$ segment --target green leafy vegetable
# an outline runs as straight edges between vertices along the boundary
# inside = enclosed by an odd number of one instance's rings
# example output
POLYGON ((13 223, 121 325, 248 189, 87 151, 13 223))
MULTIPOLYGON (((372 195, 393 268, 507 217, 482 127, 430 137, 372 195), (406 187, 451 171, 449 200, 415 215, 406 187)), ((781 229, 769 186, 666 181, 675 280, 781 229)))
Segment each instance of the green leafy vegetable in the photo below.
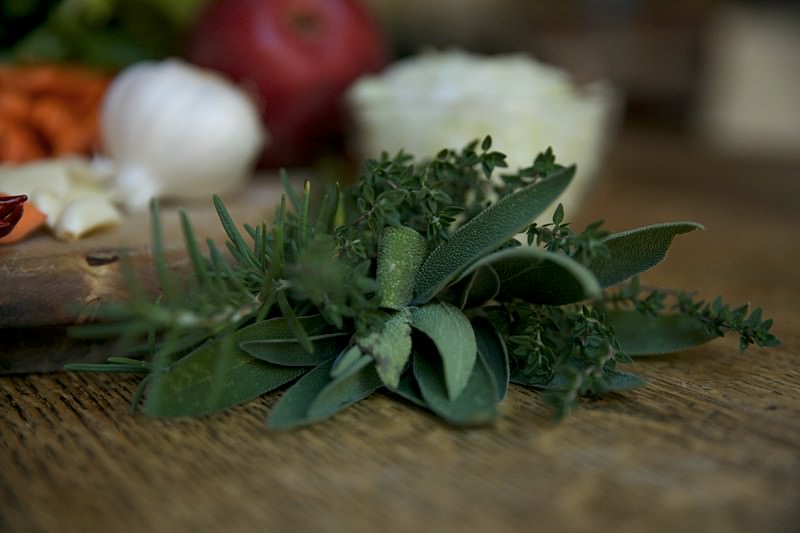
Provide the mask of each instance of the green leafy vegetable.
POLYGON ((427 252, 427 241, 423 236, 413 229, 404 227, 387 227, 383 233, 377 259, 377 280, 381 294, 381 305, 391 309, 400 310, 409 304, 413 296, 414 284, 414 277, 427 252))
POLYGON ((414 301, 418 304, 427 302, 466 269, 487 254, 494 251, 508 239, 521 231, 548 207, 566 188, 574 175, 575 167, 561 169, 548 178, 522 188, 503 198, 483 211, 459 229, 445 241, 432 250, 421 266, 416 277, 416 296, 414 301))
POLYGON ((674 223, 653 225, 610 235, 603 240, 608 249, 607 257, 596 257, 589 266, 603 287, 607 287, 626 280, 651 268, 663 260, 675 236, 703 228, 700 224, 689 222, 674 223))
POLYGON ((497 415, 496 406, 499 394, 492 376, 482 361, 478 361, 474 366, 462 391, 454 399, 450 394, 442 378, 441 364, 438 358, 415 353, 413 359, 413 372, 421 391, 421 395, 426 405, 435 413, 450 422, 459 425, 473 425, 486 423, 495 419, 497 415))
POLYGON ((477 317, 472 323, 476 338, 478 356, 494 380, 498 401, 503 399, 507 393, 510 377, 510 371, 508 355, 505 344, 502 339, 493 328, 490 321, 482 317, 477 317))
POLYGON ((411 325, 428 336, 433 342, 441 358, 443 365, 444 380, 449 398, 453 399, 461 394, 471 375, 477 356, 477 346, 474 332, 466 316, 454 306, 444 303, 426 305, 411 312, 411 325))
POLYGON ((560 305, 574 303, 600 296, 601 289, 594 275, 585 267, 576 261, 562 254, 558 254, 537 248, 523 247, 516 247, 495 252, 474 263, 471 268, 481 268, 489 266, 496 275, 499 285, 496 296, 502 299, 518 298, 533 304, 560 305))
POLYGON ((381 382, 372 366, 363 366, 357 370, 334 378, 330 377, 333 361, 327 361, 306 374, 292 387, 285 393, 274 407, 268 421, 269 428, 285 430, 319 421, 329 417, 371 394, 381 386, 381 382))
POLYGON ((363 353, 368 353, 374 358, 377 371, 383 382, 390 387, 396 387, 399 382, 400 376, 411 354, 412 347, 411 332, 411 315, 408 309, 404 308, 385 321, 382 331, 372 333, 364 338, 357 338, 356 342, 363 353))
POLYGON ((511 383, 543 390, 543 397, 561 418, 577 406, 581 397, 644 386, 643 378, 617 367, 634 357, 685 350, 730 332, 738 333, 741 347, 779 345, 760 308, 732 307, 718 299, 707 303, 684 291, 642 288, 638 275, 662 261, 675 237, 702 228, 694 222, 661 224, 610 234, 597 222, 578 232, 566 221, 563 206, 556 206, 549 224, 531 223, 567 188, 575 168, 558 165, 550 149, 536 156, 529 167, 501 175, 506 157, 492 150, 490 136, 459 151, 448 149, 423 162, 402 153, 366 162, 364 175, 348 189, 336 185, 320 196, 307 181, 301 194, 289 188, 273 221, 239 227, 218 196, 212 199, 227 237, 225 256, 215 242, 207 241, 205 254, 185 214, 180 215, 191 273, 174 273, 164 254, 157 204, 153 204, 153 257, 162 292, 154 300, 131 275, 131 299, 101 307, 98 323, 83 326, 74 332, 88 337, 120 337, 122 351, 103 365, 71 365, 72 370, 144 373, 142 388, 145 414, 156 416, 202 415, 239 404, 288 384, 270 413, 268 424, 272 429, 290 429, 325 419, 380 390, 429 411, 454 425, 488 424, 495 420, 511 383))
POLYGON ((146 414, 157 416, 198 416, 234 406, 273 390, 290 381, 303 373, 301 368, 276 366, 253 358, 242 352, 237 352, 228 358, 223 368, 215 364, 220 358, 220 342, 214 340, 185 356, 161 374, 154 373, 144 410, 146 414), (225 392, 215 397, 211 393, 215 387, 225 392))
POLYGON ((692 317, 678 314, 670 315, 649 315, 634 311, 614 311, 607 315, 608 323, 613 327, 617 339, 622 349, 631 356, 640 356, 664 354, 680 351, 700 345, 713 339, 715 335, 709 334, 703 323, 692 317))

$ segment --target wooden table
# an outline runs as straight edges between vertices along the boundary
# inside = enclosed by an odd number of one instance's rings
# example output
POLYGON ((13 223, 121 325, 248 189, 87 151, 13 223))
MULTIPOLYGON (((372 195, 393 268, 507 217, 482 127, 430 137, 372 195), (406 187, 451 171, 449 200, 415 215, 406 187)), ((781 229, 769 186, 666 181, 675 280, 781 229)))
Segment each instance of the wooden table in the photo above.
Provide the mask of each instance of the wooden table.
POLYGON ((538 394, 515 386, 502 406, 503 417, 493 428, 456 430, 419 411, 378 395, 317 426, 285 434, 272 434, 263 427, 266 414, 279 395, 273 393, 229 412, 195 420, 158 420, 128 416, 128 401, 139 380, 122 376, 61 373, 0 378, 0 531, 249 531, 258 528, 268 531, 797 531, 800 520, 800 309, 797 300, 800 295, 800 166, 711 156, 680 142, 638 137, 622 139, 610 153, 606 175, 581 221, 603 216, 612 230, 668 220, 691 219, 705 223, 708 231, 679 238, 666 262, 645 278, 648 283, 704 289, 703 295, 722 295, 734 304, 751 299, 777 320, 774 328, 784 346, 771 350, 752 349, 741 356, 732 337, 680 354, 639 362, 635 368, 652 382, 647 388, 598 400, 588 400, 567 420, 557 425, 538 394))

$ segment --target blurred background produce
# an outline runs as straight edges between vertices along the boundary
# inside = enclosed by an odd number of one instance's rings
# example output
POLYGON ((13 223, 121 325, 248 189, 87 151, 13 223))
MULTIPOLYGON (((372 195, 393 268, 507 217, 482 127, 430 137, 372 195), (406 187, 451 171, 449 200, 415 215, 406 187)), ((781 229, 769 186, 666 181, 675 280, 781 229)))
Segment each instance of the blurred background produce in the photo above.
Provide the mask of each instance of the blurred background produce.
MULTIPOLYGON (((480 53, 522 52, 568 71, 578 84, 606 78, 624 92, 626 125, 696 136, 717 146, 746 144, 749 149, 789 154, 796 152, 800 131, 796 95, 800 93, 800 7, 794 0, 578 0, 529 2, 524 0, 360 0, 377 19, 388 44, 390 60, 410 55, 429 47, 458 48, 480 53)), ((184 55, 187 37, 205 0, 5 0, 0 3, 0 55, 4 62, 64 62, 116 70, 138 60, 184 55)), ((296 5, 326 3, 294 1, 296 5)))
POLYGON ((115 77, 104 98, 101 116, 103 147, 110 171, 115 178, 113 187, 115 197, 132 211, 146 208, 151 198, 166 198, 209 197, 214 194, 223 194, 240 185, 250 176, 260 151, 268 141, 255 106, 245 93, 219 73, 176 59, 158 61, 143 61, 130 66, 115 77))
POLYGON ((107 70, 115 70, 137 61, 160 58, 181 53, 186 32, 198 9, 206 0, 3 0, 0 4, 0 56, 4 61, 25 62, 51 62, 81 64, 107 70))
MULTIPOLYGON (((490 132, 495 146, 506 155, 507 169, 497 169, 494 175, 531 166, 537 152, 551 147, 559 161, 577 165, 577 172, 569 188, 559 199, 569 214, 577 210, 597 172, 609 140, 615 134, 620 95, 608 83, 598 82, 577 88, 565 70, 538 62, 523 53, 479 54, 452 50, 425 52, 397 60, 380 75, 365 75, 347 92, 347 103, 352 111, 354 151, 368 157, 378 157, 383 150, 393 154, 401 150, 411 154, 434 155, 443 147, 460 148, 490 132)), ((546 213, 544 222, 550 222, 550 213, 546 213)))
MULTIPOLYGON (((181 57, 224 72, 258 105, 270 140, 260 164, 264 166, 318 166, 331 159, 348 157, 347 148, 365 149, 356 122, 338 114, 345 89, 364 74, 376 74, 426 50, 463 51, 484 55, 521 54, 558 70, 576 89, 600 80, 615 88, 619 129, 602 130, 612 142, 618 130, 624 136, 662 135, 714 151, 796 161, 800 155, 800 5, 790 0, 576 0, 532 2, 525 0, 152 0, 0 0, 0 151, 2 163, 10 164, 73 153, 89 158, 105 150, 97 134, 98 89, 124 68, 141 61, 181 57), (90 72, 93 81, 82 84, 88 96, 67 96, 70 106, 54 105, 56 89, 35 93, 22 70, 47 70, 62 88, 90 72), (52 135, 30 111, 16 115, 18 109, 48 108, 47 120, 61 124, 52 135), (33 139, 41 146, 25 152, 23 139, 33 139)), ((504 79, 485 84, 502 87, 504 79)), ((415 112, 426 113, 425 102, 415 112)), ((532 153, 545 147, 531 146, 532 153)))
POLYGON ((199 14, 194 23, 185 50, 187 59, 195 64, 220 71, 252 90, 261 110, 261 115, 272 140, 263 153, 261 165, 271 168, 309 162, 309 156, 327 154, 343 148, 341 141, 343 134, 340 105, 344 91, 361 75, 379 70, 388 60, 382 31, 359 0, 211 0, 199 14))
POLYGON ((484 53, 526 52, 543 62, 562 67, 579 83, 603 79, 612 82, 625 95, 624 124, 626 131, 658 132, 696 141, 713 150, 796 159, 800 154, 800 4, 794 0, 550 0, 531 2, 526 0, 365 0, 388 31, 395 56, 406 56, 426 46, 441 47, 457 46, 484 53))
POLYGON ((41 213, 38 222, 50 229, 54 235, 63 240, 74 240, 96 230, 115 226, 121 222, 121 215, 112 201, 107 185, 109 177, 95 169, 86 158, 72 156, 56 158, 44 158, 16 165, 0 165, 0 194, 25 195, 29 198, 23 206, 26 218, 33 212, 41 213))
POLYGON ((21 163, 49 157, 91 152, 99 145, 98 115, 99 105, 111 76, 82 67, 66 67, 52 64, 40 65, 0 65, 0 161, 7 163, 21 163))

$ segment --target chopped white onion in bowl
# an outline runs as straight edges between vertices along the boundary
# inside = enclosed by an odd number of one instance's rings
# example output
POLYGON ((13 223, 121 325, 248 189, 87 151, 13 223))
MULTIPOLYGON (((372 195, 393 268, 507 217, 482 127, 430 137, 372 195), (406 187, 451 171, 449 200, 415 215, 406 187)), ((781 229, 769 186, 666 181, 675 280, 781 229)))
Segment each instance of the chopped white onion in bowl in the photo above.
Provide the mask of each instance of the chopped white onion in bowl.
POLYGON ((460 149, 469 142, 489 134, 493 139, 493 148, 506 154, 510 171, 529 166, 537 153, 551 146, 560 164, 577 164, 577 174, 570 187, 559 200, 564 206, 568 216, 575 215, 599 170, 606 144, 615 127, 619 96, 609 83, 597 82, 577 88, 564 70, 538 62, 523 54, 487 56, 458 51, 424 52, 397 62, 381 74, 362 78, 346 94, 354 122, 355 146, 361 157, 377 157, 383 150, 393 154, 401 149, 418 157, 432 156, 445 147, 460 149))

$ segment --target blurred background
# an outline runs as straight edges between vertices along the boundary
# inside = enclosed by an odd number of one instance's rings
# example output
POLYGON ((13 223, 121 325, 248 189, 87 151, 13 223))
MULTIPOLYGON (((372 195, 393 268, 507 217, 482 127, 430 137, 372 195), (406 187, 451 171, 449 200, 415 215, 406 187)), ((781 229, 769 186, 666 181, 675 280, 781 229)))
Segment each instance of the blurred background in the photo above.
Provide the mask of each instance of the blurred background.
MULTIPOLYGON (((623 130, 663 132, 689 139, 713 150, 790 159, 800 158, 800 3, 794 0, 545 0, 362 0, 377 19, 387 39, 392 59, 403 58, 429 48, 457 48, 486 54, 521 52, 568 71, 578 83, 601 79, 612 81, 624 97, 623 130)), ((182 39, 205 0, 0 0, 0 46, 4 62, 26 61, 37 57, 117 68, 140 59, 180 54, 182 39)))
POLYGON ((714 149, 740 153, 744 151, 787 158, 800 157, 800 3, 793 0, 751 1, 706 0, 572 0, 560 1, 496 0, 367 0, 390 34, 395 54, 411 54, 426 46, 444 47, 458 46, 477 51, 495 53, 522 51, 568 70, 578 82, 609 79, 625 94, 625 127, 662 131, 692 137, 714 149))

